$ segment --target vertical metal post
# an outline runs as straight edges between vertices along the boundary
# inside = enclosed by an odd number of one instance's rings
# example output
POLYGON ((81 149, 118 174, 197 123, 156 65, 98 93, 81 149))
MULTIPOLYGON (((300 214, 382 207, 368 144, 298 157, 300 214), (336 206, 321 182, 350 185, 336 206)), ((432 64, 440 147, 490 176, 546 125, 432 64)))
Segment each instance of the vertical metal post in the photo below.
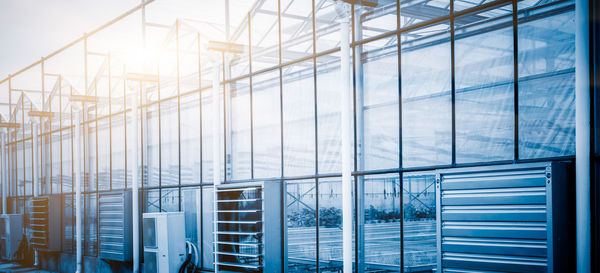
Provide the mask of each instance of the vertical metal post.
POLYGON ((212 132, 213 174, 213 185, 220 185, 221 181, 220 172, 220 149, 219 126, 221 118, 220 117, 219 93, 220 93, 219 87, 220 81, 218 58, 215 58, 214 65, 212 85, 212 127, 212 132))
POLYGON ((32 151, 33 155, 32 159, 33 179, 32 178, 33 182, 32 189, 34 198, 35 197, 39 196, 41 187, 39 186, 40 182, 38 178, 39 174, 38 167, 38 158, 39 160, 38 153, 38 125, 34 117, 31 117, 31 124, 33 128, 32 141, 32 151))
POLYGON ((6 183, 7 185, 8 181, 6 178, 7 170, 5 167, 6 163, 6 159, 5 155, 6 151, 5 146, 5 133, 3 128, 3 132, 0 133, 0 160, 1 164, 2 176, 0 177, 1 181, 2 201, 2 213, 5 214, 7 213, 6 204, 7 206, 6 197, 7 199, 6 189, 7 191, 6 183))
POLYGON ((80 164, 81 158, 80 159, 81 143, 81 130, 80 117, 81 113, 79 109, 75 113, 75 133, 73 157, 74 164, 75 170, 75 196, 76 228, 76 273, 82 273, 82 222, 81 199, 81 168, 80 164))
MULTIPOLYGON (((35 118, 31 116, 31 123, 33 128, 32 139, 32 154, 33 152, 32 161, 32 171, 33 169, 32 186, 33 196, 35 197, 39 196, 41 188, 40 184, 40 180, 38 178, 38 158, 39 160, 38 153, 38 131, 39 125, 35 122, 35 118)), ((38 254, 37 248, 34 253, 34 265, 37 266, 39 265, 38 254)))
POLYGON ((589 58, 590 54, 589 31, 590 20, 589 15, 589 0, 576 0, 576 39, 575 43, 576 47, 576 82, 575 86, 576 122, 576 234, 577 256, 577 272, 581 273, 586 272, 591 272, 591 230, 590 219, 591 215, 590 192, 590 78, 590 62, 589 58))
POLYGON ((352 109, 352 91, 350 83, 350 73, 349 60, 350 56, 349 47, 349 38, 350 16, 348 12, 348 6, 342 2, 336 2, 336 9, 341 16, 340 23, 340 56, 341 68, 340 72, 341 92, 341 132, 342 180, 342 205, 343 221, 342 225, 343 231, 343 273, 351 273, 353 268, 352 249, 352 229, 353 216, 352 209, 352 169, 353 165, 351 140, 352 134, 351 127, 352 117, 351 113, 352 109))
POLYGON ((138 178, 138 145, 139 147, 138 138, 139 131, 138 126, 138 118, 137 114, 138 104, 138 100, 137 95, 134 95, 132 99, 132 109, 133 117, 132 119, 133 133, 131 134, 133 138, 133 155, 132 178, 132 198, 133 234, 133 273, 138 273, 139 271, 139 201, 138 178))

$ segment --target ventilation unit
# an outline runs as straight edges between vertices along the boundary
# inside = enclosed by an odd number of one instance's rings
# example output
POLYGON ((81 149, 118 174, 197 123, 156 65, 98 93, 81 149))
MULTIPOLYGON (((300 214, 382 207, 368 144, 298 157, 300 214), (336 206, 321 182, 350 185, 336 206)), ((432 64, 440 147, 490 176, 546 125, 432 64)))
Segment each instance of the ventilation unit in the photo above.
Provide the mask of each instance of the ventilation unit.
POLYGON ((23 235, 23 214, 2 214, 0 217, 0 258, 7 260, 13 260, 17 251, 23 235))
POLYGON ((266 181, 268 182, 229 184, 216 186, 215 195, 215 228, 214 237, 215 271, 220 272, 280 272, 282 255, 281 250, 281 195, 280 184, 276 181, 266 181))
POLYGON ((30 244, 35 248, 42 251, 55 252, 61 250, 61 238, 62 238, 60 221, 61 219, 61 199, 60 195, 48 195, 50 196, 35 197, 30 201, 32 202, 30 214, 29 225, 32 232, 30 240, 30 244))
POLYGON ((535 163, 525 164, 441 170, 437 171, 437 209, 438 263, 437 272, 569 272, 574 269, 571 264, 574 251, 571 244, 573 232, 569 230, 573 225, 573 212, 569 192, 572 188, 567 163, 535 163))
POLYGON ((144 256, 144 272, 151 273, 177 273, 180 267, 183 263, 186 257, 185 218, 183 212, 166 212, 162 213, 143 213, 143 234, 144 256))
POLYGON ((132 194, 130 190, 125 191, 100 193, 98 199, 99 231, 99 258, 104 259, 124 262, 132 260, 132 212, 131 208, 132 200, 132 194))

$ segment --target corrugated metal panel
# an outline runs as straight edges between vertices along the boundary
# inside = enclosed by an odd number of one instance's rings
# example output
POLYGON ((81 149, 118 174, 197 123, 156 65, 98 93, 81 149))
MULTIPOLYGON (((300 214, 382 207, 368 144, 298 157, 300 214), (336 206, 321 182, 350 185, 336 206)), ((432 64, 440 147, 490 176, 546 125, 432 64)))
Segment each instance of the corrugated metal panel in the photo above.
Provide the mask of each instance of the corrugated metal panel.
POLYGON ((552 231, 550 208, 551 202, 550 191, 551 164, 531 164, 446 170, 439 170, 437 175, 438 199, 438 272, 481 272, 485 271, 502 272, 548 272, 549 264, 552 260, 549 256, 549 237, 552 231))
POLYGON ((99 215, 99 258, 120 261, 127 261, 131 260, 131 233, 132 231, 130 226, 131 220, 131 195, 129 190, 125 192, 107 193, 100 193, 98 201, 99 215))

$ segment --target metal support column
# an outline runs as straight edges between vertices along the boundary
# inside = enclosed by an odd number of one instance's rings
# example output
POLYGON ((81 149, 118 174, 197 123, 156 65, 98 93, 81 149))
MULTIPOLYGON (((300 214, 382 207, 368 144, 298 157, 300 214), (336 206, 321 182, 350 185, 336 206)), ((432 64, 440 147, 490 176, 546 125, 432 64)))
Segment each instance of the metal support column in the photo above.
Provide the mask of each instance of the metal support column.
POLYGON ((139 268, 140 257, 139 248, 139 206, 138 173, 138 157, 139 135, 137 110, 138 108, 138 100, 137 95, 134 95, 132 99, 132 119, 133 133, 131 134, 133 138, 133 143, 132 182, 132 202, 133 240, 133 273, 139 273, 139 268))
POLYGON ((589 10, 589 0, 576 0, 576 39, 575 43, 576 47, 576 82, 575 86, 576 126, 576 223, 577 265, 577 272, 581 273, 586 272, 591 272, 591 235, 590 216, 591 212, 590 193, 590 78, 590 60, 589 27, 590 23, 589 10))
POLYGON ((352 195, 352 167, 353 169, 352 146, 351 144, 353 135, 351 130, 352 120, 352 89, 350 83, 350 65, 349 36, 350 20, 349 5, 341 2, 336 2, 336 10, 340 16, 340 56, 341 68, 340 72, 341 92, 341 131, 342 193, 342 206, 343 220, 342 224, 343 232, 343 273, 351 273, 353 267, 352 250, 353 246, 352 233, 353 228, 352 195))
POLYGON ((76 233, 76 273, 82 273, 82 213, 81 206, 82 208, 81 191, 81 144, 81 128, 80 119, 81 112, 78 108, 75 113, 75 118, 74 122, 75 128, 74 149, 73 153, 75 179, 75 195, 76 233))

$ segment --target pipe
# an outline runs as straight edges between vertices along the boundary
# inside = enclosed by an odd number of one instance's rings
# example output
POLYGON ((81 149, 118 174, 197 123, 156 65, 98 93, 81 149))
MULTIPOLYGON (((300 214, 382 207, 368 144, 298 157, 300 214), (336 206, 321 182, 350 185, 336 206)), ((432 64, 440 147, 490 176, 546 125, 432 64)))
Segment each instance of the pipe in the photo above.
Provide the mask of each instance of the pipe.
POLYGON ((220 76, 219 73, 219 65, 217 59, 219 58, 215 58, 215 66, 213 74, 212 87, 212 112, 213 116, 212 121, 212 142, 213 152, 212 150, 213 158, 213 185, 221 185, 220 170, 220 146, 219 129, 220 115, 219 92, 220 94, 219 85, 220 76))
POLYGON ((81 149, 81 136, 80 111, 75 111, 75 142, 73 154, 74 154, 75 180, 75 202, 76 224, 76 273, 82 273, 82 227, 81 195, 81 169, 80 165, 81 157, 80 153, 81 149))
POLYGON ((590 70, 589 55, 590 57, 589 30, 590 19, 589 16, 589 0, 576 0, 576 39, 575 43, 576 67, 575 101, 576 111, 576 226, 577 264, 577 272, 591 272, 591 230, 590 219, 591 215, 590 190, 590 81, 589 76, 590 70))
POLYGON ((338 1, 336 6, 336 10, 340 16, 340 46, 341 52, 340 56, 341 68, 340 72, 341 90, 341 134, 342 188, 342 203, 343 221, 342 225, 343 233, 343 272, 347 273, 351 273, 353 268, 352 249, 353 244, 352 235, 353 225, 352 198, 352 156, 351 135, 352 137, 351 126, 352 119, 351 110, 352 112, 351 98, 352 90, 350 84, 350 69, 349 60, 350 56, 349 47, 349 34, 350 16, 348 12, 348 7, 345 3, 338 1))
POLYGON ((132 137, 133 135, 133 153, 132 184, 132 202, 133 240, 133 273, 138 273, 139 271, 139 201, 138 178, 138 147, 139 143, 138 135, 139 131, 138 126, 138 98, 134 94, 132 109, 133 117, 132 121, 133 129, 132 137))

